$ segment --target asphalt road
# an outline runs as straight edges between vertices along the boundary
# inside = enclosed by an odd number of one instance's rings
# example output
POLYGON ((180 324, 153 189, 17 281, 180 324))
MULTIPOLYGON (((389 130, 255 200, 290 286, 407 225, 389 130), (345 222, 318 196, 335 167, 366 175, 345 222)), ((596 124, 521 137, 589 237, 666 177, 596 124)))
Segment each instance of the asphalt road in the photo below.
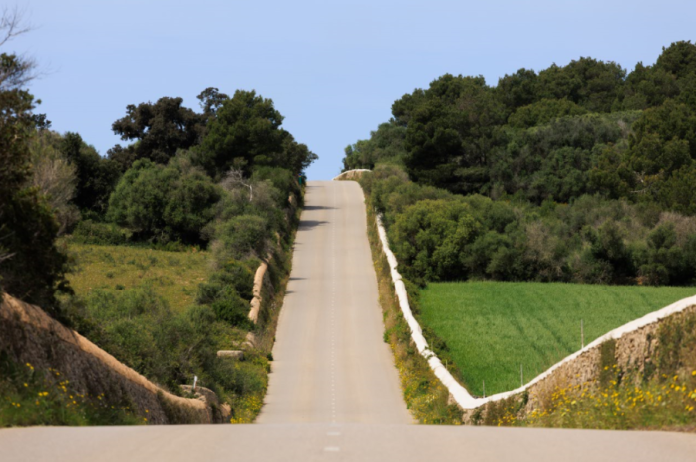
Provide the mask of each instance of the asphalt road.
POLYGON ((310 182, 307 187, 306 202, 296 239, 292 271, 278 325, 266 403, 257 421, 261 424, 290 423, 410 423, 412 419, 401 396, 398 374, 389 348, 383 339, 383 324, 375 274, 366 233, 365 205, 361 188, 354 182, 310 182))
POLYGON ((583 461, 696 461, 696 435, 660 432, 630 432, 414 425, 401 397, 397 374, 390 352, 382 338, 383 329, 375 279, 366 234, 365 212, 361 189, 353 182, 310 182, 293 258, 293 270, 279 323, 267 403, 256 425, 236 425, 62 428, 41 427, 0 430, 0 462, 29 461, 125 461, 134 462, 225 461, 232 460, 255 461, 495 461, 510 460, 522 462, 583 461))

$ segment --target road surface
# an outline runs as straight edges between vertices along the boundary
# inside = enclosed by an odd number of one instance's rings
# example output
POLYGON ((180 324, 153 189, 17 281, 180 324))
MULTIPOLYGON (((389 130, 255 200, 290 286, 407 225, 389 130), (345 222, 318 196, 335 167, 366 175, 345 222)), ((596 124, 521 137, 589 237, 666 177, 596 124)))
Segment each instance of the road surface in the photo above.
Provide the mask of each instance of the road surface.
POLYGON ((398 375, 390 349, 383 339, 382 311, 379 305, 377 283, 366 233, 365 205, 361 189, 356 182, 310 182, 307 187, 306 202, 296 239, 291 276, 278 325, 266 403, 257 422, 261 424, 280 423, 412 423, 401 394, 398 375))
POLYGON ((365 212, 361 190, 354 182, 310 182, 296 243, 290 283, 279 322, 267 402, 256 425, 225 425, 62 428, 41 427, 0 430, 0 461, 86 461, 173 462, 242 460, 246 461, 489 461, 512 460, 519 462, 573 461, 696 461, 696 435, 655 432, 626 432, 414 425, 402 399, 396 371, 388 348, 382 339, 383 329, 380 309, 377 302, 377 286, 366 235, 365 212))

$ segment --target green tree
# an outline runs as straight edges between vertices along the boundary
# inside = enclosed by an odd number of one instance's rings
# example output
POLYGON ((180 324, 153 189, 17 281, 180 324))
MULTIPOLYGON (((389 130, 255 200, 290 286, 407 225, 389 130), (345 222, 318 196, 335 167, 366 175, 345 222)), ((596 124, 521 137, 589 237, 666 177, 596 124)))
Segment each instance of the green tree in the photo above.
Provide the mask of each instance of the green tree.
POLYGON ((638 63, 633 71, 626 77, 626 83, 622 97, 623 100, 622 105, 625 109, 644 109, 661 105, 666 100, 678 96, 680 92, 680 90, 676 76, 662 68, 655 66, 645 66, 641 63, 638 63))
POLYGON ((250 176, 253 165, 258 164, 267 164, 273 156, 282 153, 283 133, 280 127, 284 117, 275 109, 272 101, 256 95, 254 91, 249 92, 238 90, 231 99, 226 100, 218 110, 216 116, 208 125, 208 133, 195 153, 195 160, 214 178, 219 179, 231 168, 242 169, 246 176, 250 176))
POLYGON ((368 140, 361 140, 356 143, 345 148, 344 166, 344 170, 359 169, 373 169, 378 162, 385 163, 385 162, 402 163, 405 152, 404 144, 406 128, 398 125, 393 118, 390 122, 386 123, 380 124, 377 130, 372 132, 368 140))
POLYGON ((463 255, 464 247, 475 239, 481 225, 472 215, 469 206, 461 201, 431 200, 423 200, 409 207, 400 214, 389 231, 390 240, 394 245, 394 251, 401 265, 400 270, 412 281, 421 282, 454 279, 465 279, 467 275, 463 255))
POLYGON ((139 160, 123 175, 110 199, 107 219, 131 230, 136 234, 136 238, 154 240, 158 242, 182 241, 188 243, 202 243, 206 240, 202 233, 203 228, 213 219, 215 212, 214 207, 221 197, 221 189, 206 175, 183 157, 174 157, 166 167, 146 159, 139 160))
POLYGON ((660 187, 658 193, 658 200, 663 207, 673 210, 686 215, 696 215, 696 196, 694 193, 694 188, 696 184, 696 165, 693 163, 689 163, 673 173, 660 187))
POLYGON ((154 104, 150 102, 137 105, 128 105, 126 109, 127 115, 112 124, 113 131, 125 141, 137 141, 126 148, 118 146, 110 151, 110 157, 119 162, 125 172, 136 159, 149 159, 156 163, 165 164, 174 156, 179 149, 187 149, 197 144, 204 128, 205 120, 204 116, 182 106, 183 98, 162 97, 154 104))
POLYGON ((78 133, 67 132, 58 144, 58 148, 68 160, 76 169, 77 178, 76 193, 73 201, 82 211, 90 211, 100 216, 106 213, 109 198, 115 187, 121 174, 119 165, 115 160, 101 157, 93 146, 86 144, 78 133))
POLYGON ((500 95, 500 99, 511 112, 514 112, 517 108, 530 105, 538 100, 538 79, 537 74, 532 70, 528 70, 523 68, 511 75, 506 75, 500 79, 496 91, 500 95))
POLYGON ((200 102, 200 105, 204 115, 208 118, 215 115, 217 111, 229 97, 228 94, 220 93, 218 88, 212 87, 208 87, 197 96, 200 102))
POLYGON ((274 107, 272 100, 263 98, 254 91, 237 90, 232 98, 224 100, 207 126, 207 133, 200 146, 193 150, 193 160, 205 169, 211 177, 219 180, 231 169, 242 170, 245 176, 250 176, 255 166, 267 166, 287 168, 298 176, 317 156, 307 149, 306 145, 296 143, 292 136, 280 127, 284 118, 274 107))
POLYGON ((649 235, 647 241, 648 246, 645 261, 640 267, 639 272, 641 277, 645 283, 652 285, 667 285, 671 283, 676 283, 685 269, 684 261, 682 257, 682 249, 677 245, 675 228, 673 224, 669 223, 656 227, 649 235))
POLYGON ((661 55, 658 58, 655 67, 664 70, 680 79, 696 73, 696 44, 692 44, 691 41, 680 41, 672 43, 668 48, 663 47, 661 55))
POLYGON ((544 125, 559 117, 568 116, 574 116, 586 114, 588 111, 580 106, 566 99, 549 99, 547 98, 526 106, 521 107, 509 117, 508 122, 509 125, 516 128, 530 128, 539 125, 544 125))
MULTIPOLYGON (((454 192, 466 193, 477 192, 488 182, 487 159, 494 127, 503 123, 505 119, 505 109, 482 77, 457 77, 447 74, 432 82, 429 89, 424 93, 425 98, 418 96, 411 99, 422 101, 410 111, 406 134, 404 163, 411 178, 416 181, 444 188, 454 192)), ((420 95, 418 90, 413 95, 420 95)))
POLYGON ((47 200, 51 208, 55 212, 59 225, 59 234, 66 233, 80 218, 80 212, 72 202, 76 193, 77 179, 76 169, 60 151, 57 147, 61 140, 60 135, 47 129, 37 131, 35 135, 30 138, 29 143, 30 159, 32 166, 32 173, 31 182, 47 200))
POLYGON ((580 59, 571 61, 568 65, 561 67, 554 64, 538 74, 540 97, 560 99, 566 98, 571 101, 584 107, 592 112, 610 112, 614 103, 622 92, 626 71, 619 65, 613 62, 604 62, 590 58, 581 57, 580 59))
MULTIPOLYGON (((32 175, 28 141, 38 126, 46 126, 45 117, 34 114, 36 103, 32 95, 22 87, 31 80, 34 67, 32 62, 14 54, 1 53, 0 58, 0 285, 3 290, 23 300, 40 305, 54 316, 59 314, 54 294, 57 289, 68 289, 64 276, 66 269, 67 258, 57 247, 54 241, 59 227, 55 216, 39 189, 30 185, 29 181, 32 175)), ((0 34, 7 33, 4 42, 11 37, 12 24, 17 24, 17 16, 7 16, 7 11, 0 21, 0 34)))

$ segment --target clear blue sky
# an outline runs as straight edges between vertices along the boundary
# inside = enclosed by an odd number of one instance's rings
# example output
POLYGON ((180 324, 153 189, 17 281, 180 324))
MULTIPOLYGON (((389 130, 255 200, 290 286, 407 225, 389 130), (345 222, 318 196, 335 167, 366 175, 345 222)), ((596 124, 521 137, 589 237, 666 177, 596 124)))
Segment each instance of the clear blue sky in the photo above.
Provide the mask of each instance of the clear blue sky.
POLYGON ((125 105, 156 100, 163 96, 182 96, 187 106, 198 109, 196 95, 210 85, 230 94, 236 89, 252 89, 275 102, 276 107, 285 117, 284 127, 321 157, 308 171, 309 179, 329 179, 340 171, 344 146, 366 137, 380 123, 389 119, 392 101, 446 73, 484 76, 489 84, 496 84, 499 77, 523 67, 540 70, 555 62, 560 65, 582 56, 614 61, 631 70, 638 61, 651 65, 664 47, 677 40, 696 40, 696 3, 692 0, 633 1, 591 0, 410 1, 206 0, 172 1, 148 0, 25 0, 18 3, 36 30, 6 45, 4 50, 25 52, 35 57, 48 74, 31 85, 34 94, 43 100, 41 111, 47 113, 56 131, 77 131, 103 154, 120 139, 111 131, 111 123, 125 114, 125 105))

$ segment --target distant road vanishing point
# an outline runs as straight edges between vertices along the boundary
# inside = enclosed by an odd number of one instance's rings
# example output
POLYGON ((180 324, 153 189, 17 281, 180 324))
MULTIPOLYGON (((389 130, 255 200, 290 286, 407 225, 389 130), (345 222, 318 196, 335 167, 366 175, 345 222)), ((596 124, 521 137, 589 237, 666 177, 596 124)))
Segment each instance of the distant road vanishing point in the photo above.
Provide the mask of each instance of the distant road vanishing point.
POLYGON ((356 182, 309 182, 294 251, 292 272, 277 331, 273 363, 266 403, 256 424, 110 427, 37 427, 0 430, 0 461, 127 461, 131 462, 252 461, 506 461, 687 461, 696 461, 696 436, 689 434, 661 432, 631 432, 415 425, 404 403, 392 354, 383 339, 382 313, 378 303, 377 284, 367 237, 364 197, 356 182))

